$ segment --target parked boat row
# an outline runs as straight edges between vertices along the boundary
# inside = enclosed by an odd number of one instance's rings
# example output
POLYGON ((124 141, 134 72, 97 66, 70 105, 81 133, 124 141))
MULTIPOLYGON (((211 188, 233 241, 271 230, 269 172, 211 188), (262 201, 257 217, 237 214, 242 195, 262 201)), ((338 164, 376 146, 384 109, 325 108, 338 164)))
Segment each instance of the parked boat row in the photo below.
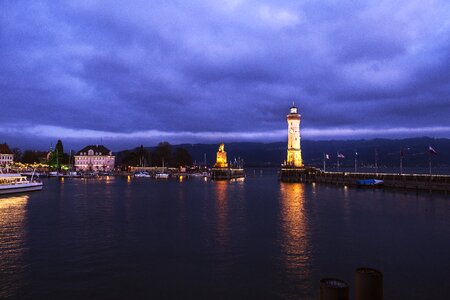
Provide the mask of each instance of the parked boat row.
POLYGON ((161 171, 159 172, 150 173, 146 171, 138 171, 133 174, 133 177, 138 178, 149 178, 162 179, 177 178, 182 177, 191 178, 189 177, 196 178, 210 178, 210 174, 208 172, 192 173, 179 173, 177 172, 173 173, 161 171))

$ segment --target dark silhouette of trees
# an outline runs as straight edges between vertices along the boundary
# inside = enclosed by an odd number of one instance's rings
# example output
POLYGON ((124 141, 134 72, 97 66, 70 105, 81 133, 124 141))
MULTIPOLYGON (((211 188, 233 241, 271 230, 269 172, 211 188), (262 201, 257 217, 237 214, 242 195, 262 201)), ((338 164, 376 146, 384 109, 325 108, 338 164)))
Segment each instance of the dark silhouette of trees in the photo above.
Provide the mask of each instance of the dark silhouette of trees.
POLYGON ((160 142, 152 154, 153 159, 152 164, 155 166, 162 166, 163 160, 165 166, 170 166, 172 165, 171 154, 171 145, 167 142, 160 142))
POLYGON ((20 149, 18 148, 15 148, 11 149, 11 150, 14 156, 13 157, 13 161, 16 162, 20 162, 22 159, 22 153, 20 149))
POLYGON ((21 162, 30 164, 42 162, 41 161, 43 153, 41 152, 30 150, 25 150, 21 158, 21 162))
POLYGON ((192 165, 193 160, 191 155, 190 154, 186 149, 182 148, 177 148, 175 151, 174 156, 175 166, 178 167, 184 166, 188 166, 192 165))
POLYGON ((64 154, 64 150, 63 145, 61 140, 58 140, 55 146, 55 150, 53 151, 52 152, 50 158, 48 162, 48 165, 53 168, 60 169, 62 164, 68 164, 69 162, 69 155, 65 153, 64 154))
POLYGON ((161 167, 164 160, 164 167, 176 167, 192 165, 193 158, 185 148, 173 148, 169 142, 160 142, 151 152, 142 145, 131 150, 122 151, 118 153, 117 160, 124 170, 128 166, 140 167, 153 166, 161 167))

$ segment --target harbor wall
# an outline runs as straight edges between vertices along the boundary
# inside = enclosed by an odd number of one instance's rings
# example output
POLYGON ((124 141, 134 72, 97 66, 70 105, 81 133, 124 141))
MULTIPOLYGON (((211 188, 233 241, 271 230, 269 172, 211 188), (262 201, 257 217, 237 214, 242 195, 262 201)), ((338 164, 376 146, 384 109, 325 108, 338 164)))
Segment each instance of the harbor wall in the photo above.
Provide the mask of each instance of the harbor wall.
POLYGON ((357 180, 372 179, 383 180, 383 188, 393 188, 407 190, 417 190, 438 191, 443 192, 446 194, 450 192, 450 175, 435 175, 413 174, 401 174, 379 173, 366 173, 344 172, 324 172, 316 170, 316 171, 305 169, 282 169, 280 173, 279 179, 284 182, 308 182, 323 183, 340 185, 357 186, 357 180))

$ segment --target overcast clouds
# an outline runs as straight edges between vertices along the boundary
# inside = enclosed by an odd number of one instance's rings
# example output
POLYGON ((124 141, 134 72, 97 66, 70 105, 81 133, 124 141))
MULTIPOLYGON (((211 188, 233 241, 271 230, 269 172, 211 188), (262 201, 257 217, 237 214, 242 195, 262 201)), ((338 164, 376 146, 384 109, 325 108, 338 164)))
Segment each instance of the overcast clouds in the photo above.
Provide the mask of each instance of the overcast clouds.
POLYGON ((40 146, 59 137, 79 144, 101 138, 118 148, 138 144, 150 145, 164 139, 174 143, 229 140, 281 141, 285 139, 285 116, 292 101, 296 102, 303 117, 302 126, 306 137, 311 139, 428 136, 450 137, 450 1, 217 1, 133 1, 4 1, 0 2, 0 137, 9 144, 34 143, 40 146))

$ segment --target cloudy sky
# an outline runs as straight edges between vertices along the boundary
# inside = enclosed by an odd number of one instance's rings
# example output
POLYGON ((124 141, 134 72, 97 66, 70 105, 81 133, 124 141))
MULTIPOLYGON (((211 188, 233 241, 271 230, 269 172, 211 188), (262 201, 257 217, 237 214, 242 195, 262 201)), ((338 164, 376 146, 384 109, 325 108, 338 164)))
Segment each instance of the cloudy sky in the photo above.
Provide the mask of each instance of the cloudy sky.
POLYGON ((80 1, 1 1, 0 7, 0 142, 7 142, 13 147, 47 148, 59 138, 75 149, 85 143, 103 143, 115 150, 141 144, 152 145, 164 139, 172 143, 190 142, 249 141, 284 141, 287 134, 285 117, 293 100, 302 114, 302 137, 310 139, 347 139, 381 137, 393 138, 417 136, 450 137, 450 1, 379 1, 282 1, 211 0, 189 1, 80 1))

